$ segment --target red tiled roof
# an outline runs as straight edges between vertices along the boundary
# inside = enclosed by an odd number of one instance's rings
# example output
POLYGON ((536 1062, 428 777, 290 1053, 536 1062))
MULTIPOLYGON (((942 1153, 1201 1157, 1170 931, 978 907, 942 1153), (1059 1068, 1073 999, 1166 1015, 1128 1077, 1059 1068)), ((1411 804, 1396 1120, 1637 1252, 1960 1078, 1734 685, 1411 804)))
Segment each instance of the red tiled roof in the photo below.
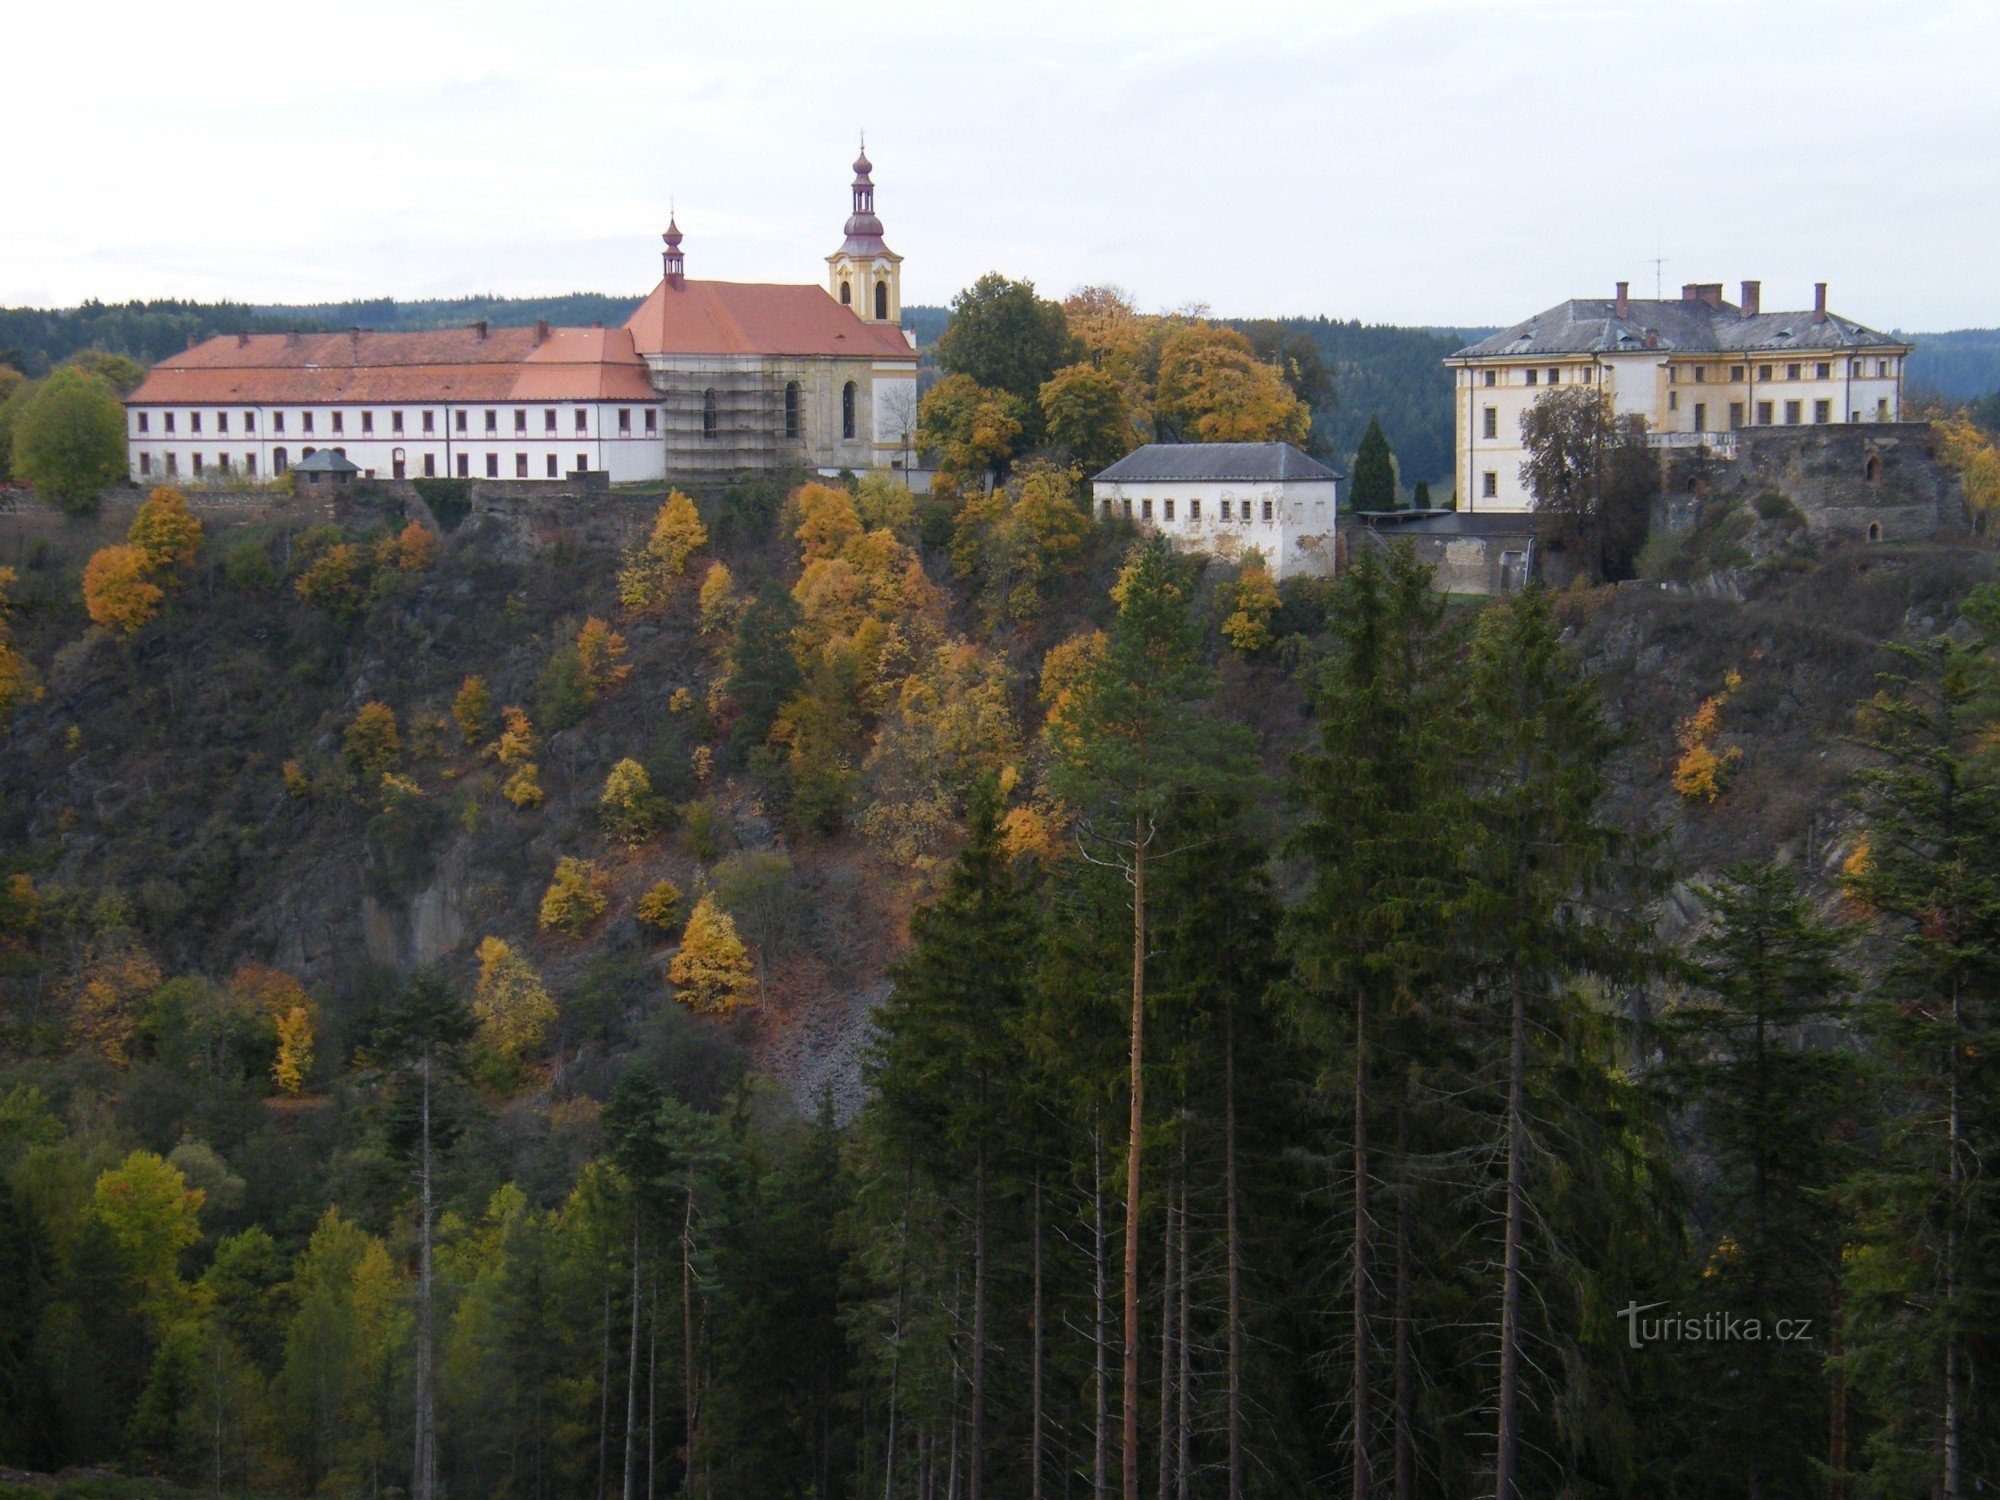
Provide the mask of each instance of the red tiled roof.
POLYGON ((818 356, 840 356, 915 361, 917 357, 897 325, 865 322, 817 286, 689 280, 677 288, 662 280, 624 325, 640 354, 818 356))
POLYGON ((655 394, 629 333, 623 329, 549 329, 543 337, 533 328, 492 329, 483 338, 474 327, 430 332, 225 336, 157 363, 127 404, 383 404, 434 401, 537 401, 652 400, 655 394))

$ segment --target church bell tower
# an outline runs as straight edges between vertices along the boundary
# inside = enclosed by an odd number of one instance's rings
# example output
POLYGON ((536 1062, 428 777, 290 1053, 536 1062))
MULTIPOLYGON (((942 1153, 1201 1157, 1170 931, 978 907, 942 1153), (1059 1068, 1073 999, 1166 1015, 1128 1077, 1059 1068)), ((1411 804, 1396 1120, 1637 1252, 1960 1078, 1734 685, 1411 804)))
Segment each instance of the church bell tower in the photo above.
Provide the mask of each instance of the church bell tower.
POLYGON ((884 243, 882 223, 875 213, 872 165, 866 155, 864 135, 861 153, 853 164, 852 211, 845 225, 845 240, 839 249, 827 257, 829 268, 828 293, 867 322, 900 323, 900 257, 884 243))

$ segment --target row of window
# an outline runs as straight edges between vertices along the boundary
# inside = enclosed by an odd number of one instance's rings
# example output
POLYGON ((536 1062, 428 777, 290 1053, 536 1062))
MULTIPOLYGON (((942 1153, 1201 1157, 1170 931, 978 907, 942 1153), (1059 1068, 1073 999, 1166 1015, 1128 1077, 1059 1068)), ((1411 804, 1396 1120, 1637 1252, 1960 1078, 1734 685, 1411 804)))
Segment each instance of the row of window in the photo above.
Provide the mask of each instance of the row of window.
MULTIPOLYGON (((1497 408, 1487 405, 1482 412, 1482 437, 1488 441, 1499 438, 1497 408)), ((1803 421, 1803 403, 1797 399, 1783 403, 1784 425, 1801 425, 1803 421)), ((1827 424, 1833 421, 1831 399, 1820 399, 1813 402, 1813 424, 1827 424)), ((1755 403, 1756 425, 1774 425, 1775 402, 1766 400, 1755 403)), ((1693 406, 1693 431, 1707 432, 1707 403, 1697 401, 1693 406)), ((1731 401, 1729 408, 1731 430, 1744 427, 1745 404, 1731 401)), ((1889 400, 1884 396, 1876 402, 1874 420, 1881 422, 1889 420, 1889 400)), ((1669 391, 1669 410, 1679 411, 1679 391, 1669 391)), ((1857 408, 1850 413, 1849 421, 1860 424, 1864 414, 1857 408)))
MULTIPOLYGON (((1238 503, 1223 498, 1219 503, 1221 521, 1240 520, 1243 524, 1253 521, 1252 502, 1247 499, 1238 503), (1233 509, 1240 514, 1232 514, 1233 509)), ((1100 503, 1100 516, 1108 520, 1120 513, 1125 520, 1135 519, 1134 502, 1128 498, 1116 502, 1107 498, 1100 503), (1122 511, 1113 509, 1115 505, 1122 506, 1122 511)), ((1145 497, 1138 502, 1139 508, 1136 518, 1145 521, 1154 520, 1154 500, 1145 497)), ((1202 520, 1202 501, 1197 498, 1188 500, 1186 518, 1190 523, 1202 520)), ((1176 520, 1176 501, 1171 498, 1160 500, 1162 520, 1168 522, 1176 520)), ((1274 501, 1265 498, 1261 503, 1261 520, 1268 523, 1274 519, 1274 501)))
MULTIPOLYGON (((1528 368, 1522 372, 1526 386, 1559 385, 1562 380, 1562 367, 1548 367, 1544 369, 1528 368)), ((1891 378, 1895 373, 1895 360, 1882 358, 1874 361, 1876 378, 1891 378)), ((1848 361, 1848 376, 1855 378, 1866 378, 1868 360, 1855 358, 1848 361)), ((1804 378, 1805 362, 1791 362, 1784 365, 1786 381, 1796 381, 1804 378)), ((1813 361, 1813 379, 1831 379, 1832 361, 1813 361)), ((1756 365, 1756 379, 1760 382, 1772 382, 1776 367, 1772 362, 1756 365)), ((1592 384, 1592 368, 1585 365, 1572 372, 1573 383, 1592 384)), ((1729 365, 1729 381, 1740 384, 1745 380, 1746 364, 1729 365)), ((1706 383, 1709 366, 1694 365, 1690 367, 1694 383, 1706 383)), ((1498 371, 1489 367, 1482 372, 1484 386, 1491 388, 1498 385, 1498 371)), ((1681 366, 1668 364, 1668 383, 1678 383, 1681 366)))
MULTIPOLYGON (((617 431, 622 437, 633 434, 633 408, 617 408, 617 431)), ((517 435, 526 435, 529 429, 529 411, 523 407, 512 411, 512 431, 517 435)), ((499 434, 499 409, 484 409, 483 432, 490 437, 499 434)), ((376 432, 374 410, 359 411, 359 436, 372 436, 376 432)), ((216 435, 230 434, 230 412, 218 409, 212 413, 216 435)), ((555 408, 543 408, 543 433, 552 436, 558 432, 558 414, 555 408)), ((455 434, 469 435, 470 412, 461 408, 453 412, 455 434)), ((421 434, 435 435, 437 412, 427 409, 420 411, 421 434)), ((658 432, 658 410, 649 407, 643 411, 643 431, 649 436, 658 432)), ((405 435, 405 412, 393 409, 389 414, 391 436, 405 435)), ((587 408, 574 409, 574 431, 576 436, 588 436, 587 408)), ((191 435, 203 434, 203 411, 189 410, 187 431, 191 435)), ((345 411, 337 409, 329 412, 331 433, 345 435, 345 411)), ((299 432, 309 435, 315 432, 315 411, 301 410, 299 432)), ((286 434, 287 413, 278 410, 271 414, 272 434, 286 434)), ((256 431, 256 411, 241 411, 241 431, 249 435, 256 431)), ((175 436, 177 413, 170 411, 163 412, 163 433, 175 436)), ((138 434, 150 434, 150 411, 136 412, 138 434)))
MULTIPOLYGON (((291 467, 288 449, 279 446, 271 451, 273 474, 283 474, 291 467)), ((513 478, 531 479, 530 455, 516 452, 513 456, 513 478)), ((501 478, 501 456, 495 453, 484 455, 484 477, 501 478)), ((438 476, 438 454, 426 453, 421 456, 421 473, 426 477, 438 476)), ((218 453, 213 460, 217 471, 226 475, 236 472, 230 454, 218 453)), ((153 454, 141 451, 138 455, 138 471, 141 477, 153 476, 153 454)), ((163 475, 176 478, 179 473, 178 455, 170 451, 164 455, 163 475)), ((543 478, 560 478, 558 457, 552 453, 545 455, 543 478)), ((456 454, 456 477, 472 478, 470 455, 456 454)), ((242 454, 242 473, 254 479, 258 472, 256 453, 242 454)), ((197 452, 191 454, 191 473, 198 478, 208 472, 204 454, 197 452)), ((392 477, 402 479, 409 477, 406 458, 399 453, 393 460, 392 477)), ((590 466, 588 453, 576 453, 575 472, 587 471, 590 466)), ((308 446, 301 450, 300 459, 309 458, 318 450, 308 446)), ((347 457, 344 448, 332 449, 337 455, 347 457)))

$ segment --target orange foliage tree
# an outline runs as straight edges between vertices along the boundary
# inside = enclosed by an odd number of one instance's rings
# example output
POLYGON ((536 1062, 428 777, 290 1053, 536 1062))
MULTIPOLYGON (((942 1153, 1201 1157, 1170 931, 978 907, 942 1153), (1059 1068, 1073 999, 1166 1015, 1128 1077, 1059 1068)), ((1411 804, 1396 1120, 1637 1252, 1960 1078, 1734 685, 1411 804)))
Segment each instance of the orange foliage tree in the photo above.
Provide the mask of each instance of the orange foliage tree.
POLYGON ((121 634, 129 634, 154 619, 165 593, 152 579, 153 561, 141 547, 127 544, 102 548, 90 558, 83 573, 82 586, 86 610, 93 623, 121 634))
POLYGON ((128 541, 145 553, 153 569, 165 574, 190 567, 198 554, 203 532, 202 523, 190 513, 185 495, 175 486, 161 486, 152 490, 137 512, 128 533, 128 541))

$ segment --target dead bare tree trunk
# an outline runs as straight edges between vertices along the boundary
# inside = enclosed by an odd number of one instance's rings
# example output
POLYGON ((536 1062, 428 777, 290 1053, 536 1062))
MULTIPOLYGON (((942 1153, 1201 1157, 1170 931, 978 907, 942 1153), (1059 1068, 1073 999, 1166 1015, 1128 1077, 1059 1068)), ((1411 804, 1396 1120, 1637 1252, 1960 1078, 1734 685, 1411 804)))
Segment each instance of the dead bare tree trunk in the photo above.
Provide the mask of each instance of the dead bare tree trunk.
POLYGON ((641 1250, 639 1209, 634 1205, 630 1299, 628 1378, 623 1463, 622 1494, 625 1500, 636 1500, 637 1468, 638 1384, 641 1316, 641 1250))
POLYGON ((1225 1169, 1225 1219, 1227 1302, 1227 1391, 1226 1396, 1227 1500, 1242 1500, 1241 1412, 1242 1340, 1240 1289, 1241 1264, 1238 1219, 1236 1116, 1236 1023, 1234 996, 1226 1007, 1224 1117, 1225 1169))
POLYGON ((983 1140, 975 1154, 972 1339, 967 1472, 969 1500, 983 1500, 985 1425, 986 1306, 987 1280, 987 1154, 983 1140))
POLYGON ((1178 1308, 1176 1316, 1177 1332, 1177 1393, 1178 1397, 1176 1479, 1176 1500, 1188 1500, 1192 1474, 1191 1451, 1192 1415, 1190 1333, 1190 1239, 1188 1201, 1187 1145, 1184 1133, 1182 1143, 1179 1194, 1178 1308))
POLYGON ((1172 1492, 1172 1461, 1176 1448, 1173 1425, 1176 1408, 1174 1401, 1174 1374, 1175 1288, 1177 1240, 1176 1226, 1177 1204, 1170 1189, 1168 1196, 1163 1237, 1163 1263, 1161 1287, 1161 1353, 1159 1371, 1158 1451, 1157 1456, 1158 1500, 1170 1500, 1172 1492))
POLYGON ((1357 996, 1355 1017, 1353 1183, 1354 1200, 1352 1242, 1353 1276, 1352 1311, 1352 1375, 1353 1431, 1351 1490, 1353 1500, 1367 1500, 1370 1488, 1370 1392, 1368 1287, 1369 1266, 1367 1098, 1368 1077, 1366 996, 1357 996))
POLYGON ((1123 1296, 1124 1330, 1122 1421, 1122 1471, 1124 1500, 1139 1500, 1140 1313, 1139 1308, 1141 1184, 1143 1129, 1143 1059, 1146 895, 1145 890, 1147 828, 1144 813, 1135 816, 1132 871, 1133 915, 1128 1127, 1123 1296))
POLYGON ((1526 1147, 1525 1098, 1526 1049, 1525 998, 1522 977, 1516 974, 1512 979, 1507 1120, 1508 1131, 1499 1382, 1496 1437, 1495 1500, 1515 1500, 1519 1437, 1519 1409, 1518 1405, 1525 1153, 1526 1147))
POLYGON ((1042 1500, 1045 1443, 1043 1369, 1045 1335, 1044 1324, 1044 1261, 1042 1171, 1038 1160, 1033 1174, 1032 1195, 1032 1298, 1031 1321, 1031 1439, 1030 1500, 1042 1500))
POLYGON ((1411 1339, 1411 1311, 1413 1271, 1409 1230, 1411 1188, 1407 1172, 1407 1153, 1404 1123, 1399 1115, 1397 1138, 1399 1181, 1396 1202, 1394 1321, 1394 1480, 1396 1500, 1414 1500, 1414 1357, 1411 1339))
POLYGON ((685 1196, 684 1220, 681 1238, 684 1410, 684 1492, 692 1496, 694 1487, 698 1422, 698 1394, 696 1375, 692 1268, 694 1212, 693 1168, 689 1165, 685 1196))
POLYGON ((1109 1322, 1106 1241, 1104 1218, 1104 1181, 1101 1114, 1093 1120, 1092 1135, 1093 1163, 1094 1316, 1094 1423, 1093 1500, 1104 1500, 1108 1492, 1109 1449, 1108 1358, 1109 1322))

